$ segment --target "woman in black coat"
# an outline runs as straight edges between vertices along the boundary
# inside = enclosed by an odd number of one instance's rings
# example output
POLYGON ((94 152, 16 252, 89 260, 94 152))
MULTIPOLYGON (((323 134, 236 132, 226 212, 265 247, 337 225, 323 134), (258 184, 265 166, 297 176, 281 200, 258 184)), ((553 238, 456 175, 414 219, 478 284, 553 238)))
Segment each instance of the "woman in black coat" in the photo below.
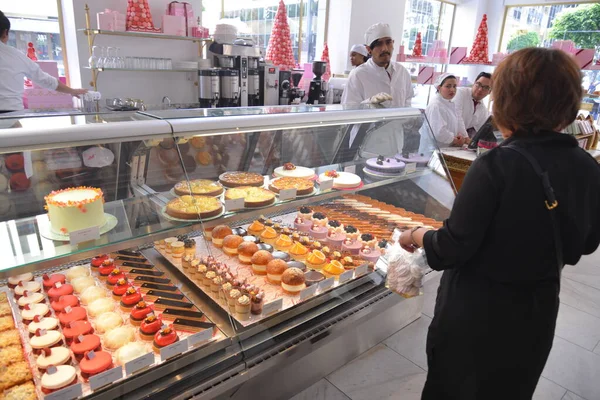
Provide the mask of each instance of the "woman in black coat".
POLYGON ((575 119, 582 95, 580 70, 570 56, 559 50, 532 48, 519 51, 506 58, 493 75, 494 119, 506 139, 501 145, 478 158, 472 165, 457 196, 450 217, 438 231, 421 228, 403 232, 399 242, 408 252, 423 246, 430 268, 444 271, 438 292, 434 315, 427 337, 428 374, 422 399, 488 400, 493 399, 531 399, 551 349, 559 305, 560 271, 564 264, 576 265, 582 255, 594 252, 600 241, 600 168, 597 162, 581 148, 572 136, 557 133, 575 119), (546 172, 555 195, 542 185, 542 179, 532 164, 546 172), (515 146, 526 154, 514 150, 515 146))

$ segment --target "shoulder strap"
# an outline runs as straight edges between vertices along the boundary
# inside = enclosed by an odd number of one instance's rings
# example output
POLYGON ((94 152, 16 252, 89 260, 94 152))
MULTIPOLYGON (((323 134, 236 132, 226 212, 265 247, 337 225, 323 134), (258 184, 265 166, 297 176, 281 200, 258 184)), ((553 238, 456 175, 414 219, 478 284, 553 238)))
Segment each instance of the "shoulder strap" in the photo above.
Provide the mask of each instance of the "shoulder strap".
POLYGON ((562 241, 556 215, 556 210, 559 205, 549 178, 547 171, 544 171, 536 159, 525 149, 513 143, 501 147, 512 150, 523 156, 529 163, 541 180, 545 196, 545 205, 549 212, 550 217, 553 230, 555 249, 557 261, 559 284, 562 269, 564 265, 562 241))

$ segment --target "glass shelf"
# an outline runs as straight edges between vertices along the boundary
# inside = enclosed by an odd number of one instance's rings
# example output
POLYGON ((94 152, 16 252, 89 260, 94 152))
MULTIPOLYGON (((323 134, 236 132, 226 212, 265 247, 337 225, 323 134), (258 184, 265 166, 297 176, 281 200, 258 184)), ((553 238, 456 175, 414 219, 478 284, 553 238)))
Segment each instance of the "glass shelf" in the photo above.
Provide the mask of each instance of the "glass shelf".
POLYGON ((198 69, 141 69, 119 68, 98 68, 82 67, 85 69, 94 70, 100 72, 126 72, 130 71, 139 72, 190 72, 197 73, 198 69))
POLYGON ((78 29, 88 35, 103 35, 116 36, 129 37, 150 38, 157 39, 176 40, 180 40, 196 42, 209 42, 213 40, 210 38, 202 38, 182 36, 167 35, 160 33, 139 32, 125 31, 110 31, 94 29, 78 29))

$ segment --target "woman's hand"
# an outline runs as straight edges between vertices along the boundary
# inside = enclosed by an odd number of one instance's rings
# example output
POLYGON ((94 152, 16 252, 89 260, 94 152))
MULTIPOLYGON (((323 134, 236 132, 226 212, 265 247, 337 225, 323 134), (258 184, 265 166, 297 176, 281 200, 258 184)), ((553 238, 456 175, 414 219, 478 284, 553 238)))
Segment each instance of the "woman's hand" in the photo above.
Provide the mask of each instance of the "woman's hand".
POLYGON ((416 249, 417 248, 414 244, 412 235, 411 230, 406 229, 408 230, 403 231, 400 237, 399 242, 399 243, 403 249, 411 253, 413 253, 416 249))
POLYGON ((455 137, 451 144, 454 146, 459 147, 467 143, 468 137, 464 137, 459 135, 455 137))

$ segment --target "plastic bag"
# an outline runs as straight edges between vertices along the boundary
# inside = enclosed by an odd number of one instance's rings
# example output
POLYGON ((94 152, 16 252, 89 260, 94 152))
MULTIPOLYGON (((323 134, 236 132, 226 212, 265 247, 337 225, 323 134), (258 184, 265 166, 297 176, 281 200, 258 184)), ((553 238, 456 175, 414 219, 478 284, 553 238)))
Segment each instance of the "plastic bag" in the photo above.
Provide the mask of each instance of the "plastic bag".
POLYGON ((388 262, 388 267, 386 281, 386 287, 390 290, 406 298, 414 297, 422 294, 420 291, 422 284, 423 277, 429 268, 426 260, 424 251, 418 248, 413 254, 406 251, 396 242, 386 251, 388 262))

